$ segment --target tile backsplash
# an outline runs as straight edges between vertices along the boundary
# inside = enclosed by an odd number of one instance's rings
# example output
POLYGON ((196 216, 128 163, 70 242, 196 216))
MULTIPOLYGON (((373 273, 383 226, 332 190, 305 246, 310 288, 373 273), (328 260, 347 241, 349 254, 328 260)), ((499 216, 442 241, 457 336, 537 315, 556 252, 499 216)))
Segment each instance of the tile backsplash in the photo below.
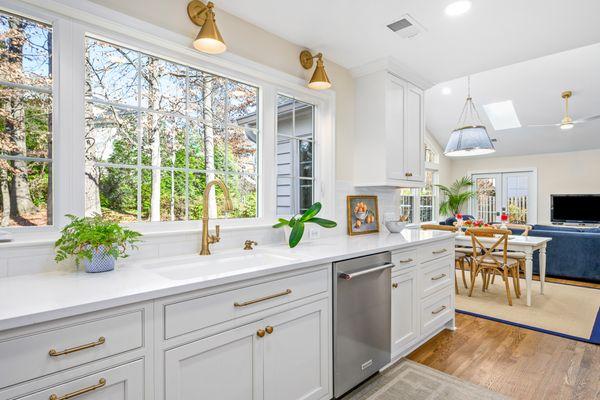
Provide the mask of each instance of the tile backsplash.
MULTIPOLYGON (((57 265, 54 261, 54 252, 53 241, 38 242, 16 246, 12 244, 5 247, 0 246, 0 278, 11 276, 45 272, 56 270, 66 270, 75 268, 73 264, 63 263, 57 265)), ((144 236, 144 240, 126 261, 136 261, 178 255, 193 254, 199 251, 200 231, 193 232, 173 232, 166 234, 156 234, 144 236)), ((398 191, 390 188, 355 188, 351 182, 340 181, 336 183, 336 201, 335 208, 338 227, 334 229, 324 229, 313 225, 309 229, 318 229, 320 237, 346 234, 346 196, 350 194, 373 194, 378 196, 379 202, 379 212, 381 220, 386 213, 397 214, 399 201, 398 191)), ((254 240, 261 244, 283 243, 284 237, 283 230, 274 230, 269 225, 253 228, 223 228, 221 242, 212 246, 214 250, 242 248, 244 241, 248 239, 254 240)), ((306 232, 303 240, 309 240, 309 232, 306 232)), ((383 224, 380 230, 385 231, 383 224)))

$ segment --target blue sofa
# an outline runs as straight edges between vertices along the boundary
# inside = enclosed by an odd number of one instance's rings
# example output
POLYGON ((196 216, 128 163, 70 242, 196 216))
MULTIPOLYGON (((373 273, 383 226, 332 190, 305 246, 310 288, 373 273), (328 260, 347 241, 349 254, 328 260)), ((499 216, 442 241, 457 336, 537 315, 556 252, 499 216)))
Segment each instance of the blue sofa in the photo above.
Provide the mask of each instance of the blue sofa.
MULTIPOLYGON (((546 271, 546 276, 583 280, 595 282, 600 282, 600 229, 585 229, 573 227, 553 226, 535 225, 528 235, 540 237, 549 237, 553 239, 548 243, 546 252, 547 256, 546 271)), ((538 252, 534 256, 534 274, 539 273, 538 252)), ((514 230, 515 234, 521 233, 514 230)))

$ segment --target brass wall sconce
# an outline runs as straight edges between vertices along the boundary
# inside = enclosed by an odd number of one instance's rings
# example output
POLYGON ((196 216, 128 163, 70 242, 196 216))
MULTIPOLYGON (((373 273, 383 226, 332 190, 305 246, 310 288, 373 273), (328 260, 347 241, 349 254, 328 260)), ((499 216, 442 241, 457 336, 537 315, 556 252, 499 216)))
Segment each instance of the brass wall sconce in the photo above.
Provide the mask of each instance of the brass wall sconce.
POLYGON ((214 12, 213 13, 214 4, 210 1, 206 4, 199 0, 192 0, 187 7, 188 16, 194 24, 201 27, 200 31, 193 43, 194 48, 200 51, 210 54, 219 54, 225 52, 227 48, 225 43, 217 27, 214 12))
POLYGON ((314 72, 307 86, 312 89, 319 90, 329 89, 331 87, 331 83, 328 77, 324 68, 323 61, 323 57, 322 53, 319 53, 314 56, 307 50, 303 50, 300 54, 300 62, 303 68, 309 70, 313 65, 313 59, 316 58, 317 60, 316 67, 314 72))

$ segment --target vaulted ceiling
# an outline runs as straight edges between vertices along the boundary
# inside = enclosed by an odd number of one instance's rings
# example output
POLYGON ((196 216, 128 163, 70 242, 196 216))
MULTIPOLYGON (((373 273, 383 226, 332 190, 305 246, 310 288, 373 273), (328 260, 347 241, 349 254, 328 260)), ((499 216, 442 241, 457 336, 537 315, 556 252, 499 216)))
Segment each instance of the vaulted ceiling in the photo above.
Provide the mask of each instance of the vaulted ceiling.
MULTIPOLYGON (((497 139, 495 156, 519 155, 570 151, 600 148, 600 118, 583 124, 577 124, 572 130, 562 130, 557 127, 527 127, 530 125, 559 123, 565 112, 561 91, 571 90, 573 95, 569 102, 570 114, 574 120, 600 114, 600 43, 587 46, 471 75, 472 96, 478 111, 491 137, 497 139), (511 99, 522 128, 495 131, 483 108, 483 105, 511 99)), ((467 78, 460 78, 439 84, 426 91, 427 128, 443 146, 447 141, 450 133, 455 127, 467 94, 467 78), (449 90, 451 94, 443 94, 449 90)))

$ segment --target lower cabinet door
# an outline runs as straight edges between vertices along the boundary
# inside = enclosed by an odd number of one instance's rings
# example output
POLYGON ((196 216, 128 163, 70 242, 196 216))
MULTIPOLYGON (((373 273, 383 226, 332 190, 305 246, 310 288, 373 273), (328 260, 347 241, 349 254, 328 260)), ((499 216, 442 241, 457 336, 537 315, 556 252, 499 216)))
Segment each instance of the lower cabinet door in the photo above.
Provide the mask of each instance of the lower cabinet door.
POLYGON ((263 343, 264 347, 264 400, 303 400, 320 399, 330 392, 330 381, 328 372, 330 368, 330 339, 328 333, 330 315, 327 299, 316 302, 287 311, 264 320, 266 333, 263 343))
POLYGON ((264 328, 264 324, 257 322, 246 325, 166 351, 164 359, 165 399, 174 400, 208 399, 231 400, 258 400, 262 397, 260 393, 262 372, 262 366, 260 354, 262 350, 262 339, 256 334, 259 330, 264 328))
POLYGON ((141 400, 145 398, 144 393, 144 360, 140 360, 126 364, 91 375, 71 381, 63 383, 36 393, 22 397, 18 397, 19 400, 58 400, 75 398, 79 400, 141 400))
POLYGON ((411 271, 403 273, 392 278, 392 302, 391 307, 392 313, 391 322, 392 330, 391 334, 392 340, 392 356, 395 357, 408 345, 419 336, 419 320, 417 272, 415 267, 411 271))

